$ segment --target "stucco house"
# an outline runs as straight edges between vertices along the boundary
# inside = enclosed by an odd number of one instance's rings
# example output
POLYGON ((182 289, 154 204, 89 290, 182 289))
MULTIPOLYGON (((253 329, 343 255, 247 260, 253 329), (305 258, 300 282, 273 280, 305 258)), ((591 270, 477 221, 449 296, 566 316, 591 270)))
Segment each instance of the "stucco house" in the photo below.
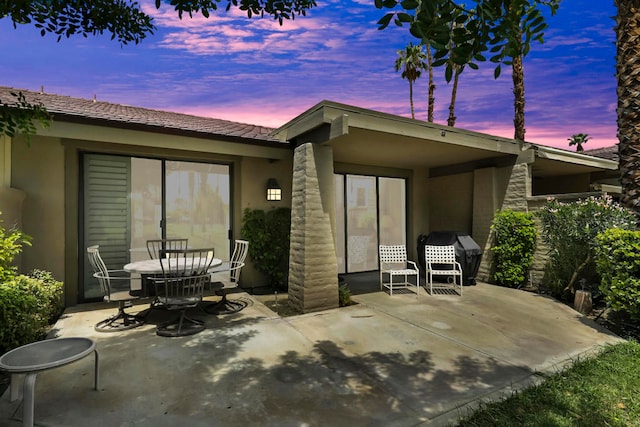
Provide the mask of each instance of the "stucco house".
MULTIPOLYGON (((99 243, 113 269, 140 255, 146 239, 176 235, 190 238, 190 245, 214 245, 218 256, 227 257, 234 239, 239 238, 244 208, 290 207, 292 211, 289 300, 302 312, 338 307, 338 273, 378 270, 377 245, 383 243, 404 243, 415 260, 417 235, 439 230, 466 231, 485 251, 490 243, 490 224, 497 209, 528 210, 549 195, 614 191, 617 187, 617 161, 415 120, 328 101, 321 102, 277 129, 32 91, 22 91, 30 102, 40 102, 55 116, 50 128, 39 130, 28 145, 23 136, 0 138, 0 209, 5 226, 16 224, 34 238, 33 247, 26 247, 19 263, 22 271, 38 268, 48 270, 65 283, 65 301, 68 306, 97 299, 98 295, 89 275, 85 247, 99 243), (274 202, 265 198, 268 181, 275 180, 282 190, 282 199, 274 202)), ((254 268, 243 270, 244 286, 257 284, 263 279, 254 268)), ((488 279, 490 257, 483 257, 479 278, 488 279)), ((0 87, 0 99, 9 99, 12 88, 0 87)))

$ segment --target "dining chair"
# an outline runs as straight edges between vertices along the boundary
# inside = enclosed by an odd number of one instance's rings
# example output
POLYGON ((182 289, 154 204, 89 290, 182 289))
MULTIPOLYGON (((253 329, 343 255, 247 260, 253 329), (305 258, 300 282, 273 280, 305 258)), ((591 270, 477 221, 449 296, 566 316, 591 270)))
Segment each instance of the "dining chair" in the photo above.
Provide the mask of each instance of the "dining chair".
POLYGON ((182 250, 187 249, 188 245, 188 238, 171 238, 169 239, 151 239, 146 242, 148 252, 151 259, 158 259, 164 257, 164 252, 168 250, 182 250))
MULTIPOLYGON (((165 257, 166 251, 179 250, 185 250, 188 246, 188 238, 170 238, 168 239, 149 239, 146 243, 147 249, 150 259, 159 259, 165 257)), ((142 277, 143 283, 143 289, 145 289, 145 296, 150 297, 154 297, 154 286, 152 280, 154 276, 146 275, 142 277)), ((159 305, 156 297, 151 303, 151 308, 159 305)))
POLYGON ((165 257, 161 259, 162 276, 151 278, 155 286, 157 303, 170 311, 179 311, 179 317, 157 325, 156 332, 158 336, 174 337, 190 335, 200 332, 205 329, 204 322, 200 320, 192 318, 187 315, 187 309, 199 306, 203 299, 204 286, 210 281, 210 270, 214 254, 214 248, 201 248, 203 249, 166 250, 165 257))
POLYGON ((219 267, 213 269, 210 281, 212 289, 223 299, 204 308, 205 312, 212 314, 228 314, 237 312, 246 307, 246 303, 242 301, 228 299, 227 295, 230 289, 234 288, 239 286, 240 274, 245 262, 248 252, 249 242, 245 240, 236 240, 230 261, 224 263, 219 267))
POLYGON ((419 293, 420 285, 419 274, 419 270, 415 262, 408 260, 405 245, 379 245, 380 273, 380 289, 387 288, 389 291, 389 295, 393 295, 394 288, 409 288, 415 286, 417 296, 419 293), (403 277, 404 281, 394 281, 395 276, 403 277), (409 277, 415 276, 415 285, 409 281, 409 277), (385 274, 388 278, 388 281, 384 281, 385 274))
POLYGON ((429 287, 430 294, 433 295, 433 288, 444 290, 447 294, 452 290, 461 296, 463 287, 462 283, 463 277, 463 271, 461 265, 456 259, 455 246, 451 245, 442 246, 434 245, 425 245, 425 259, 427 279, 426 283, 429 287), (434 276, 446 277, 446 282, 434 281, 434 276))
POLYGON ((99 245, 95 245, 87 248, 87 252, 90 263, 94 271, 93 276, 98 280, 103 296, 104 302, 118 302, 118 313, 97 323, 93 328, 99 332, 111 332, 127 330, 140 326, 144 323, 143 319, 137 316, 125 312, 125 308, 131 305, 132 301, 138 299, 138 297, 130 294, 131 288, 131 277, 129 273, 123 270, 108 270, 99 252, 99 245))

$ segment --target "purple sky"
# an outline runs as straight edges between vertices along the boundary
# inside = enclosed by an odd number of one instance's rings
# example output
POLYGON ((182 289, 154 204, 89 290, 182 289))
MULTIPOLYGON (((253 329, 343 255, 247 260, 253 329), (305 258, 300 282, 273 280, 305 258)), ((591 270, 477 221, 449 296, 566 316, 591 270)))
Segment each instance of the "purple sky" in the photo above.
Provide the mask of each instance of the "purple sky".
MULTIPOLYGON (((177 19, 177 14, 167 5, 156 11, 152 1, 142 0, 146 11, 154 17, 158 32, 138 45, 121 46, 106 36, 64 39, 57 43, 54 36, 41 37, 34 27, 22 26, 15 30, 7 19, 0 20, 0 85, 32 90, 44 88, 45 92, 84 98, 96 97, 103 101, 212 117, 274 127, 278 127, 323 99, 409 117, 408 83, 393 70, 397 52, 413 39, 406 28, 391 27, 383 31, 377 30, 376 22, 384 13, 374 7, 373 0, 317 0, 318 8, 281 26, 269 18, 248 20, 241 12, 218 12, 210 18, 177 19)), ((576 133, 586 133, 592 136, 585 149, 616 144, 616 104, 614 8, 613 0, 563 0, 557 15, 548 19, 549 26, 543 45, 535 43, 525 63, 527 141, 568 149, 567 138, 576 133)), ((513 138, 513 102, 511 74, 504 71, 498 80, 493 80, 493 67, 487 62, 476 71, 467 68, 461 77, 456 106, 457 127, 513 138)), ((436 69, 436 123, 446 124, 451 89, 442 78, 445 69, 436 69)), ((427 79, 425 74, 415 85, 416 119, 426 120, 427 79)))

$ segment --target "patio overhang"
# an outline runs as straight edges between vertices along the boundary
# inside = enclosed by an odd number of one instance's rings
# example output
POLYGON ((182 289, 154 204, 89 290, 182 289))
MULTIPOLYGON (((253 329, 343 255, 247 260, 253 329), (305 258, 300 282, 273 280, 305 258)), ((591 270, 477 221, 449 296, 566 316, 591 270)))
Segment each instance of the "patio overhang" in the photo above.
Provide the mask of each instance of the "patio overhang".
POLYGON ((331 145, 335 162, 340 162, 373 166, 401 168, 427 167, 432 176, 455 170, 459 171, 480 167, 501 166, 509 163, 513 164, 523 153, 522 145, 513 140, 412 119, 327 101, 323 101, 270 134, 295 145, 309 142, 331 145))
POLYGON ((618 168, 618 161, 606 159, 546 146, 530 145, 535 153, 536 160, 533 165, 532 170, 533 177, 561 176, 583 174, 588 173, 615 172, 618 168))

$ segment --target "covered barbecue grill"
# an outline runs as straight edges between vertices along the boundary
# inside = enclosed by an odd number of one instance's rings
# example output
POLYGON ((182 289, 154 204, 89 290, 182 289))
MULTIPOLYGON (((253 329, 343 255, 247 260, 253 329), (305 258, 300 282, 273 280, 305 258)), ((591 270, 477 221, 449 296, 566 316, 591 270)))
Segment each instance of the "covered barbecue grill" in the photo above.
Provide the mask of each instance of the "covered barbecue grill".
POLYGON ((421 234, 418 238, 417 248, 419 264, 423 270, 426 268, 425 261, 425 245, 432 245, 441 246, 452 245, 455 247, 456 255, 456 260, 461 264, 463 271, 463 285, 475 285, 477 272, 478 272, 482 256, 482 251, 478 244, 467 233, 454 231, 434 231, 427 235, 421 234))

